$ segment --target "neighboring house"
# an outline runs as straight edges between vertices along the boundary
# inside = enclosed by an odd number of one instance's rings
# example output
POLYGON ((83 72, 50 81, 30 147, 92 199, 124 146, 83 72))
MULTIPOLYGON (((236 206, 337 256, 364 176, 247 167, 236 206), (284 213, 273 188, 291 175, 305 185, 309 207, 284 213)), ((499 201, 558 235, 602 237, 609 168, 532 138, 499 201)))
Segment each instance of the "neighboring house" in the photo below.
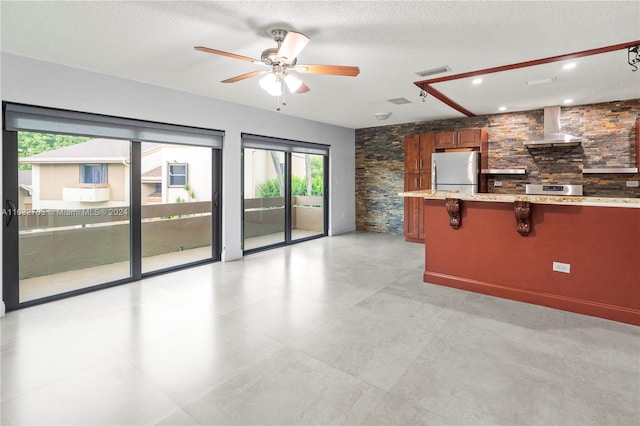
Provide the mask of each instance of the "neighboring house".
MULTIPOLYGON (((25 173, 24 191, 31 190, 31 209, 78 209, 128 206, 130 202, 130 145, 128 141, 100 138, 19 159, 20 163, 32 164, 30 173, 31 181, 27 184, 25 173)), ((185 146, 143 142, 141 146, 142 156, 141 192, 142 204, 159 203, 174 203, 179 198, 185 201, 192 201, 184 188, 187 182, 196 192, 196 200, 209 202, 211 189, 211 160, 210 149, 185 146)), ((24 206, 29 201, 25 191, 24 206)))

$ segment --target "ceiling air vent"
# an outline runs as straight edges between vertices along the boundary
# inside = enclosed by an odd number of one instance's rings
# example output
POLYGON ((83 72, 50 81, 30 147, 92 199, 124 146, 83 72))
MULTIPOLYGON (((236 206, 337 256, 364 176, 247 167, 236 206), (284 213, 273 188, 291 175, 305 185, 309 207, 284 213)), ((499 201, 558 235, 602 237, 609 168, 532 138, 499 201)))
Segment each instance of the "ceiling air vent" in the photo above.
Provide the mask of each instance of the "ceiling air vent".
POLYGON ((399 105, 411 103, 411 101, 403 97, 401 97, 399 98, 390 99, 387 101, 393 104, 398 105, 399 105))
POLYGON ((417 75, 421 77, 425 77, 450 71, 452 70, 448 67, 447 65, 431 69, 418 72, 414 73, 417 75))

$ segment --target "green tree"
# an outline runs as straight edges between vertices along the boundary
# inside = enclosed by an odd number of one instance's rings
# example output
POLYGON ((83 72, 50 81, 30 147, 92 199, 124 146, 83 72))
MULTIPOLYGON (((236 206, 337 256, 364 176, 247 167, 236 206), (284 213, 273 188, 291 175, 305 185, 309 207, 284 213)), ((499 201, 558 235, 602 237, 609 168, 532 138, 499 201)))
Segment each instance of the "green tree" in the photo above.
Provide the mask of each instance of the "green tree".
POLYGON ((258 185, 259 198, 280 197, 280 186, 277 178, 267 180, 263 183, 258 185))
MULTIPOLYGON (((72 145, 84 142, 91 139, 91 137, 86 137, 67 135, 29 132, 18 132, 18 158, 26 157, 72 145)), ((24 163, 19 163, 19 170, 30 170, 32 164, 24 163)))
MULTIPOLYGON (((279 183, 277 178, 273 178, 265 181, 264 183, 258 185, 259 198, 280 197, 279 183)), ((306 180, 302 177, 293 175, 291 184, 292 196, 303 196, 307 195, 306 180)), ((322 176, 317 176, 312 179, 312 195, 317 196, 323 196, 323 180, 322 176)))
POLYGON ((322 175, 318 176, 316 176, 312 178, 312 196, 323 196, 324 182, 322 175))
POLYGON ((324 160, 322 156, 312 156, 310 162, 311 173, 312 179, 323 175, 323 166, 324 160))

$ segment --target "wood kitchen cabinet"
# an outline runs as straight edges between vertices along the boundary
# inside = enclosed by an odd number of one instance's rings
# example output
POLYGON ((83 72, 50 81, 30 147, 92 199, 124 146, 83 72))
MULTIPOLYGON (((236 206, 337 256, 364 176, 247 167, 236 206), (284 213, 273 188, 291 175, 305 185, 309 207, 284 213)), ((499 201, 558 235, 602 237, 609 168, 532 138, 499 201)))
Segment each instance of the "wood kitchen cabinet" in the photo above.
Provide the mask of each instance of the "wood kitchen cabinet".
POLYGON ((487 140, 487 133, 482 129, 470 129, 468 130, 442 132, 435 133, 435 148, 438 149, 463 148, 480 148, 483 140, 487 140))
POLYGON ((404 155, 405 161, 405 173, 430 173, 431 167, 431 155, 435 150, 435 133, 426 133, 424 134, 420 134, 408 135, 404 137, 405 147, 404 155))
MULTIPOLYGON (((435 150, 435 133, 405 135, 405 169, 404 190, 409 191, 430 189, 431 185, 431 155, 435 150)), ((404 205, 404 226, 405 240, 413 242, 424 242, 423 203, 423 199, 419 198, 405 198, 404 205)))
POLYGON ((636 166, 640 171, 640 118, 637 118, 636 121, 636 166))

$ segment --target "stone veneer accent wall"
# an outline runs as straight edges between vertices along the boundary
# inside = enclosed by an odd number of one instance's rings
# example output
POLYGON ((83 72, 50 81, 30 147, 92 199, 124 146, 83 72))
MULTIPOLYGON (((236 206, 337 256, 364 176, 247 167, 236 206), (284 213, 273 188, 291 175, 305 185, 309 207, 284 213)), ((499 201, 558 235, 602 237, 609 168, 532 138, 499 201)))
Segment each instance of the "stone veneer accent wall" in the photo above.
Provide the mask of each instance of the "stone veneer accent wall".
POLYGON ((524 193, 524 185, 530 183, 567 183, 584 185, 584 193, 588 196, 623 197, 640 197, 640 188, 626 188, 626 180, 640 180, 640 174, 582 174, 582 168, 640 167, 635 164, 636 146, 636 118, 640 116, 640 99, 561 108, 561 126, 563 131, 581 138, 582 146, 528 149, 523 146, 523 141, 540 138, 543 132, 543 110, 429 121, 359 129, 355 131, 356 226, 357 230, 403 234, 403 199, 397 195, 404 187, 404 135, 471 128, 486 128, 489 136, 489 169, 527 168, 527 175, 498 175, 489 177, 489 192, 504 193, 524 193), (494 187, 496 179, 503 183, 501 187, 494 187))

